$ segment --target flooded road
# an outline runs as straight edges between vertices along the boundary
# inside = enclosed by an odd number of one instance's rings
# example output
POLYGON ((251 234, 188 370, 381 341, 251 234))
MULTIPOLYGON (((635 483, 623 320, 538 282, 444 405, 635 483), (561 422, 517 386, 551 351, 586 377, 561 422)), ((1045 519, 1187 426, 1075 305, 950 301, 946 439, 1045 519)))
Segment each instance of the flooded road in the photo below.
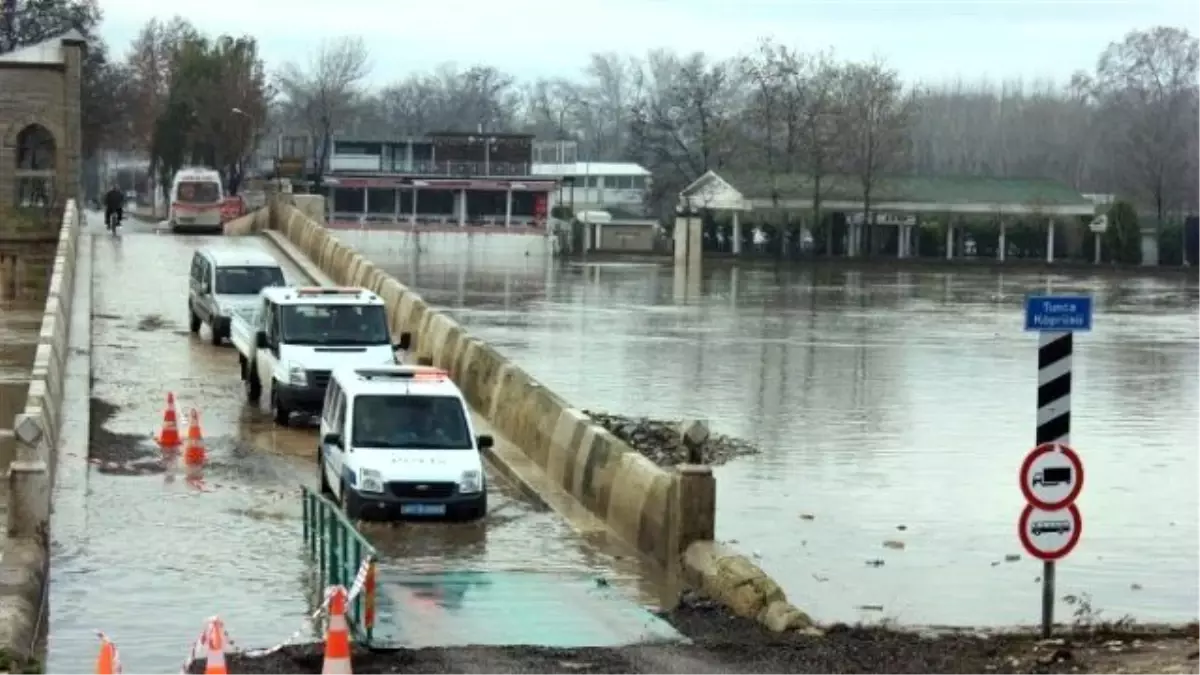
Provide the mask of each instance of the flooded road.
POLYGON ((1084 600, 1058 607, 1063 620, 1132 617, 1148 621, 1195 620, 1198 597, 1197 419, 1200 415, 1196 282, 1177 279, 964 271, 872 271, 836 269, 713 268, 698 282, 677 281, 670 266, 605 264, 551 268, 522 261, 483 269, 434 267, 377 255, 375 259, 579 407, 657 418, 705 417, 717 431, 752 440, 763 452, 718 468, 718 537, 754 554, 799 605, 823 621, 892 620, 910 624, 1012 624, 1038 621, 1041 565, 1023 553, 1015 525, 1023 504, 1015 474, 1035 435, 1036 337, 1022 332, 1022 297, 1029 292, 1094 293, 1097 305, 1094 333, 1076 337, 1073 440, 1088 469, 1087 485, 1079 502, 1085 524, 1082 543, 1058 568, 1059 594, 1084 600))
MULTIPOLYGON (((98 647, 94 630, 104 630, 119 646, 127 672, 173 672, 209 616, 221 614, 237 647, 271 646, 299 627, 308 608, 307 568, 301 534, 299 484, 315 484, 315 433, 310 429, 276 429, 266 414, 244 406, 235 350, 209 346, 206 326, 198 338, 187 332, 187 279, 192 253, 203 245, 262 247, 262 240, 172 235, 132 223, 118 239, 101 232, 93 237, 92 371, 90 460, 77 453, 61 458, 53 524, 48 672, 81 672, 90 669, 98 647), (187 481, 177 467, 163 467, 150 436, 161 424, 166 392, 174 392, 182 419, 190 408, 198 409, 209 459, 201 487, 187 481)), ((622 581, 607 557, 590 552, 563 522, 506 492, 505 487, 492 480, 491 510, 484 524, 365 528, 369 537, 385 554, 405 557, 385 564, 400 571, 562 570, 578 576, 604 576, 622 581)), ((285 264, 290 281, 305 281, 285 264)))

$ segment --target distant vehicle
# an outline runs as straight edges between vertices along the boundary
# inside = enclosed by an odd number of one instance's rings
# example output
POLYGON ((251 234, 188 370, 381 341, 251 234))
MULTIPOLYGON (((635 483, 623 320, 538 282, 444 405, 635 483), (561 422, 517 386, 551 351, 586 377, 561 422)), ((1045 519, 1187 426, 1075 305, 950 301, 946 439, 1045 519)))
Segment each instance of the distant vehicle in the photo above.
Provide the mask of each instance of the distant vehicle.
POLYGON ((1032 534, 1036 536, 1047 533, 1054 533, 1063 534, 1071 532, 1071 525, 1069 521, 1065 520, 1053 520, 1049 521, 1035 521, 1032 526, 1032 534))
POLYGON ((194 253, 190 271, 188 307, 190 332, 197 333, 203 321, 210 325, 212 345, 217 345, 230 336, 230 322, 233 315, 245 311, 252 312, 260 301, 259 294, 264 287, 286 285, 284 274, 276 259, 264 251, 252 249, 205 247, 194 253))
POLYGON ((1041 485, 1049 487, 1062 484, 1069 485, 1072 483, 1072 467, 1048 467, 1041 471, 1035 472, 1031 482, 1035 486, 1041 485))
POLYGON ((443 370, 426 366, 393 365, 389 366, 344 366, 334 369, 322 409, 318 453, 321 492, 338 498, 347 516, 357 519, 380 516, 387 520, 408 517, 449 517, 462 520, 477 520, 487 513, 487 483, 480 451, 491 447, 494 441, 489 435, 475 435, 468 407, 459 389, 443 370))
POLYGON ((286 427, 293 412, 316 414, 321 411, 331 371, 338 366, 379 366, 396 363, 396 350, 409 348, 409 334, 403 334, 398 344, 391 344, 384 302, 378 295, 361 288, 317 287, 267 287, 262 290, 255 309, 231 316, 230 338, 238 350, 241 373, 248 401, 256 405, 266 393, 276 423, 286 427))
POLYGON ((213 170, 188 168, 177 172, 171 185, 168 221, 173 232, 185 230, 198 231, 223 232, 222 206, 224 202, 223 184, 219 173, 213 170))

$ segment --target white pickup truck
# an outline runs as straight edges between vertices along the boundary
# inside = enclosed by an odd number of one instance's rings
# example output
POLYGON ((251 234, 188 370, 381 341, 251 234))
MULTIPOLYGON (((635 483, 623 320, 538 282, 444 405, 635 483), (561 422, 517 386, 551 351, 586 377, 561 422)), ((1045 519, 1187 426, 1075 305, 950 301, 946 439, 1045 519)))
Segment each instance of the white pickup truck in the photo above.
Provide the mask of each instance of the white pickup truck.
POLYGON ((265 393, 276 424, 287 426, 293 412, 315 415, 321 412, 331 371, 338 366, 379 366, 397 363, 396 350, 408 350, 410 337, 406 332, 395 345, 391 341, 384 302, 378 295, 361 288, 317 287, 269 287, 262 290, 256 307, 239 311, 230 320, 230 340, 238 350, 241 375, 248 401, 257 406, 265 393))

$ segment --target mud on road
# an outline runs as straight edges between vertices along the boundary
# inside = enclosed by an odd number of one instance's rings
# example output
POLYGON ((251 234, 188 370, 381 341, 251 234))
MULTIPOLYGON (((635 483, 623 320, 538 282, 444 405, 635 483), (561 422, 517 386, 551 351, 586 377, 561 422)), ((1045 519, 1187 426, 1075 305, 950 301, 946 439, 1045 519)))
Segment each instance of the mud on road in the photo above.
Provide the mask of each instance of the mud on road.
MULTIPOLYGON (((479 646, 382 650, 354 647, 352 662, 355 673, 919 673, 1047 673, 1122 672, 1129 673, 1198 672, 1196 625, 1171 630, 1131 629, 1116 633, 1101 631, 1045 642, 1029 634, 993 635, 967 633, 935 634, 835 625, 821 635, 768 633, 755 622, 731 616, 715 604, 692 597, 663 617, 692 640, 692 644, 650 644, 618 648, 549 648, 530 646, 489 647, 479 646)), ((269 656, 249 658, 235 654, 229 659, 230 673, 321 673, 324 646, 309 644, 286 648, 269 656)), ((190 673, 203 673, 203 660, 190 668, 190 673)))

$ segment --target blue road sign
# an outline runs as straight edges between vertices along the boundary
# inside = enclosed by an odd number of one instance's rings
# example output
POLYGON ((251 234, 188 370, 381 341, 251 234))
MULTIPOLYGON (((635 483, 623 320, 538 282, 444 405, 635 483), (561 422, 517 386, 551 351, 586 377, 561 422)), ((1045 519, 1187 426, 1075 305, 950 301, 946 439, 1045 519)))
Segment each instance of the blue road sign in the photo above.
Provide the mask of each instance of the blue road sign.
POLYGON ((1093 299, 1089 296, 1028 296, 1026 300, 1025 315, 1025 330, 1043 332, 1085 332, 1092 330, 1092 317, 1093 299))

